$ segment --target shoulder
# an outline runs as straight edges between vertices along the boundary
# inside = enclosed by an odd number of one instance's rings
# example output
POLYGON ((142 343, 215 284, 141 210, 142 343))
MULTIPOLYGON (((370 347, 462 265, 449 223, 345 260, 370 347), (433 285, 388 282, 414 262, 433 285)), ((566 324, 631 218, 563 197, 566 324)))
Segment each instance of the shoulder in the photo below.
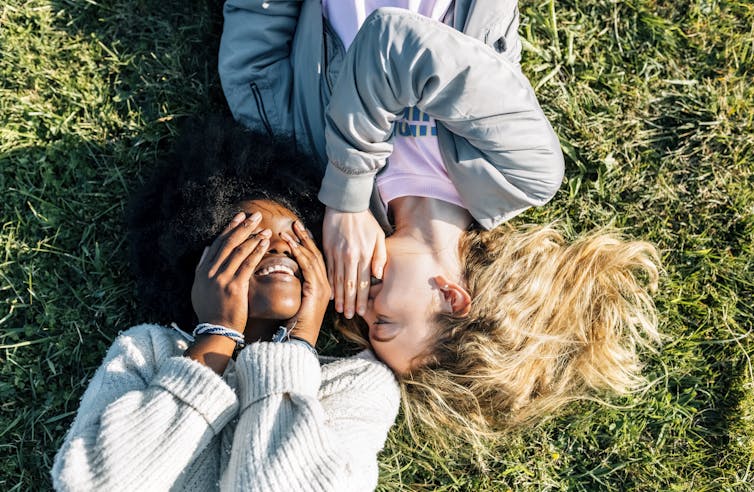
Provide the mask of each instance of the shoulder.
POLYGON ((354 356, 335 359, 322 365, 322 384, 320 390, 321 397, 331 396, 337 393, 345 393, 371 395, 375 398, 383 401, 390 406, 395 406, 396 410, 400 400, 400 391, 398 382, 392 371, 384 364, 376 359, 370 350, 366 350, 354 356))
POLYGON ((110 361, 127 359, 137 364, 158 365, 166 359, 182 354, 188 347, 188 339, 179 333, 177 329, 155 324, 139 324, 119 333, 109 350, 105 360, 110 361))

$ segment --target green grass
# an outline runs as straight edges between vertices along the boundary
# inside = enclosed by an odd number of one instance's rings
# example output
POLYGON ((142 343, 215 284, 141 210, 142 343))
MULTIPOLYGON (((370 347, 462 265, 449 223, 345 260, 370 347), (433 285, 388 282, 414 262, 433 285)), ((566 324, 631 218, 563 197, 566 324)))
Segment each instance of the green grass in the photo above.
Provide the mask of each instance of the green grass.
MULTIPOLYGON (((610 407, 589 401, 570 406, 563 414, 492 448, 485 471, 468 461, 462 449, 454 456, 439 456, 431 448, 412 442, 401 425, 397 425, 381 458, 382 490, 754 490, 754 370, 751 363, 754 307, 754 4, 746 0, 525 1, 521 5, 525 68, 562 141, 567 158, 567 182, 550 205, 527 213, 520 221, 558 221, 574 233, 609 223, 655 243, 663 250, 666 273, 657 301, 666 340, 658 354, 648 354, 646 373, 656 383, 642 395, 609 399, 610 407)), ((49 489, 48 471, 88 380, 117 332, 141 320, 126 262, 122 217, 126 197, 172 140, 177 122, 186 115, 225 110, 215 68, 221 20, 219 2, 127 0, 9 0, 0 7, 0 426, 0 490, 49 489)))

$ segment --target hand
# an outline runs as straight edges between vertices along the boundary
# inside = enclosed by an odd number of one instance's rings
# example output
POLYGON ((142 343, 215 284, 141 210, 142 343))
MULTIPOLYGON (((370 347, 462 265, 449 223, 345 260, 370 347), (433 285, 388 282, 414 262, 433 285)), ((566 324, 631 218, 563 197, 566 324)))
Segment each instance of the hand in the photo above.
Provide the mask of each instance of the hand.
POLYGON ((385 241, 385 234, 370 211, 353 213, 343 212, 327 208, 323 225, 323 238, 324 248, 327 258, 327 271, 331 289, 334 295, 336 311, 344 313, 347 319, 353 317, 355 308, 359 315, 363 315, 367 305, 371 276, 381 279, 386 260, 385 241))
POLYGON ((270 229, 256 230, 262 216, 258 212, 247 218, 245 213, 240 212, 204 252, 197 266, 191 296, 194 309, 200 323, 208 323, 220 325, 243 333, 248 319, 248 307, 249 281, 254 270, 269 246, 270 229))
POLYGON ((290 322, 296 322, 291 334, 304 339, 315 347, 327 306, 331 297, 331 292, 326 273, 325 263, 321 253, 311 237, 299 220, 294 223, 294 230, 300 241, 300 244, 287 233, 282 233, 281 237, 289 244, 292 253, 299 266, 303 277, 301 306, 298 312, 290 322))

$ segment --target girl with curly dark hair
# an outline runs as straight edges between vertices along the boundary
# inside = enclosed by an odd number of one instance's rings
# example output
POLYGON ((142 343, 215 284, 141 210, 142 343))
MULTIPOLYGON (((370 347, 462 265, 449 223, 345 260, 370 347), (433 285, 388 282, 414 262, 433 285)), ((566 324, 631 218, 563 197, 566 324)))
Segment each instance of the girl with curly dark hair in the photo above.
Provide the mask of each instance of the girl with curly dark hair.
POLYGON ((268 137, 249 133, 227 120, 216 118, 190 125, 175 150, 133 199, 129 214, 129 238, 134 269, 145 312, 163 324, 143 324, 125 331, 115 341, 84 395, 77 415, 51 470, 56 490, 369 490, 377 486, 377 454, 398 411, 399 390, 392 372, 366 351, 352 358, 321 358, 314 349, 330 296, 323 258, 305 224, 318 231, 323 213, 315 198, 319 169, 287 142, 272 142, 268 137))

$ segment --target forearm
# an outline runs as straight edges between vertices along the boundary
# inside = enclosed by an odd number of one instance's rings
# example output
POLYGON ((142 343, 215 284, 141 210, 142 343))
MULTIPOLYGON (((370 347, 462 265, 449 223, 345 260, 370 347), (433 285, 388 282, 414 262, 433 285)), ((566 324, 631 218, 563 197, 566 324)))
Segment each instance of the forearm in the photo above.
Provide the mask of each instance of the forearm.
MULTIPOLYGON (((343 211, 356 212, 367 208, 374 177, 392 151, 391 139, 394 122, 406 107, 415 106, 435 118, 446 128, 469 144, 475 152, 502 173, 510 172, 514 187, 520 174, 527 174, 527 179, 553 180, 559 186, 557 167, 562 167, 562 157, 556 137, 537 101, 532 88, 518 66, 483 43, 435 21, 396 9, 379 9, 366 20, 349 50, 328 108, 326 123, 327 150, 329 162, 320 196, 321 201, 332 208, 343 211)), ((460 160, 465 156, 457 155, 454 160, 460 160)))
POLYGON ((164 361, 159 359, 172 352, 170 344, 150 344, 149 340, 157 339, 156 328, 152 333, 142 332, 132 336, 121 336, 113 347, 84 394, 75 421, 56 457, 52 472, 53 483, 57 490, 94 490, 168 488, 210 441, 236 413, 238 402, 233 390, 212 371, 183 357, 168 355, 164 361))
POLYGON ((303 348, 284 344, 255 344, 245 350, 238 358, 237 365, 241 406, 229 468, 223 478, 223 487, 228 489, 277 488, 296 490, 367 490, 375 488, 377 475, 376 454, 381 448, 398 409, 399 395, 397 385, 390 371, 380 364, 363 361, 338 369, 338 377, 324 383, 318 361, 303 348))

